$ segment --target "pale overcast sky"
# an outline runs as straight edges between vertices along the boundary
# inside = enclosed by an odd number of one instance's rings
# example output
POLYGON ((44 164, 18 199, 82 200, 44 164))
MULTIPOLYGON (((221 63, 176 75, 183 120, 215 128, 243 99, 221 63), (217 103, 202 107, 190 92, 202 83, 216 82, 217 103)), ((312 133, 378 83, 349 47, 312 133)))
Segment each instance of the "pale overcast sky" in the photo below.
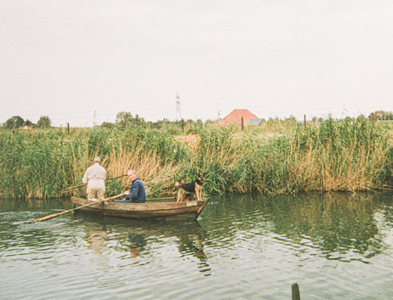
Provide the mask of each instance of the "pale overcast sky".
POLYGON ((217 119, 219 110, 222 118, 236 108, 245 108, 261 118, 294 116, 302 120, 303 115, 325 117, 330 113, 335 117, 367 115, 376 110, 393 111, 393 0, 258 0, 252 1, 220 0, 156 0, 127 0, 122 1, 80 0, 53 1, 45 0, 0 0, 0 123, 15 115, 36 122, 41 115, 50 116, 54 125, 91 126, 95 123, 114 122, 117 112, 127 111, 151 121, 176 118, 176 92, 180 95, 181 117, 185 119, 217 119))

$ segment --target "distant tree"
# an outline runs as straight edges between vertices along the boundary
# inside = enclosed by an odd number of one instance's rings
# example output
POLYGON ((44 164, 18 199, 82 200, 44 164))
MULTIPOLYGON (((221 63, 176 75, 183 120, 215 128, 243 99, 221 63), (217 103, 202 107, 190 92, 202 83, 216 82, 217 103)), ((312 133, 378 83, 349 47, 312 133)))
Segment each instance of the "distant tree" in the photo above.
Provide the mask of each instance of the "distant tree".
POLYGON ((139 124, 146 123, 145 119, 143 117, 139 117, 139 116, 137 113, 135 116, 135 121, 139 124))
POLYGON ((114 126, 114 124, 109 122, 104 122, 101 124, 101 128, 105 128, 112 129, 114 126))
POLYGON ((288 119, 289 121, 295 124, 297 123, 297 120, 295 116, 291 115, 288 119))
MULTIPOLYGON (((374 114, 374 120, 393 120, 393 112, 384 111, 380 110, 382 111, 375 111, 374 114)), ((370 120, 372 119, 372 115, 371 113, 368 117, 369 121, 370 120)))
POLYGON ((7 128, 11 129, 15 127, 16 128, 18 128, 23 125, 24 121, 24 119, 19 116, 13 116, 6 121, 5 126, 7 128))
POLYGON ((126 112, 122 111, 124 112, 119 112, 116 116, 116 123, 123 123, 123 121, 127 123, 132 123, 133 121, 133 117, 131 113, 130 112, 126 112))
POLYGON ((153 123, 155 128, 161 128, 167 124, 167 123, 171 123, 170 122, 169 120, 164 118, 163 120, 157 120, 157 121, 153 123))
POLYGON ((41 116, 39 120, 37 122, 37 127, 42 128, 47 128, 51 127, 51 124, 52 122, 48 116, 41 116))
POLYGON ((23 124, 22 126, 27 126, 32 127, 34 125, 30 120, 26 119, 23 124))

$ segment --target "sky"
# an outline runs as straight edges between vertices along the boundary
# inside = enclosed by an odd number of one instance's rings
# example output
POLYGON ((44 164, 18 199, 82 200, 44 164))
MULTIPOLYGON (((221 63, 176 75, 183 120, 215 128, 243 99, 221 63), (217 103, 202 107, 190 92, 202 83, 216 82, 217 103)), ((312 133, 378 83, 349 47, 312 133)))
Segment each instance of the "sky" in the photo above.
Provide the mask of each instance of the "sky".
POLYGON ((285 118, 293 116, 299 119, 317 117, 353 117, 379 110, 393 111, 393 1, 389 0, 197 0, 99 0, 57 1, 0 0, 0 124, 16 115, 36 123, 41 116, 49 116, 54 126, 91 126, 105 122, 114 122, 118 112, 125 111, 143 118, 147 121, 185 119, 202 120, 223 118, 234 109, 247 109, 260 118, 285 118))

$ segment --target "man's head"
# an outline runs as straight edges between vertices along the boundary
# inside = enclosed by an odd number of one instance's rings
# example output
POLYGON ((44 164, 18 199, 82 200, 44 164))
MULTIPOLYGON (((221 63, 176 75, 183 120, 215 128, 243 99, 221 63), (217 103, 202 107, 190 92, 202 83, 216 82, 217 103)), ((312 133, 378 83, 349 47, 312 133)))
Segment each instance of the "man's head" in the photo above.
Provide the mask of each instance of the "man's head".
POLYGON ((136 172, 135 170, 128 170, 127 175, 128 173, 128 177, 130 181, 134 181, 137 177, 136 172))
POLYGON ((98 156, 94 158, 93 161, 95 163, 100 163, 100 158, 98 156))

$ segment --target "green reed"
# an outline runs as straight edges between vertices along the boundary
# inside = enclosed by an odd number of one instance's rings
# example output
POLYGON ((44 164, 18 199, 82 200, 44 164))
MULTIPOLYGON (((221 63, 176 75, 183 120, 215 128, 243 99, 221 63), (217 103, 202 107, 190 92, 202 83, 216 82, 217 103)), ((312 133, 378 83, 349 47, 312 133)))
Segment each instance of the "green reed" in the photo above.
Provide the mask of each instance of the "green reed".
MULTIPOLYGON (((294 193, 312 191, 354 191, 387 189, 391 180, 391 163, 393 155, 389 125, 371 122, 362 116, 355 119, 334 120, 330 118, 319 123, 310 121, 307 126, 292 119, 264 121, 260 126, 248 126, 242 131, 239 125, 221 126, 214 124, 187 124, 183 131, 179 124, 167 123, 157 130, 145 124, 137 126, 91 129, 71 129, 70 135, 63 129, 23 131, 1 130, 0 135, 0 195, 4 197, 56 197, 59 190, 80 184, 85 171, 95 156, 100 156, 110 178, 124 174, 130 167, 138 170, 149 195, 175 194, 174 177, 183 176, 186 181, 194 180, 198 173, 206 172, 205 194, 230 192, 235 193, 260 192, 270 194, 294 193)), ((126 178, 107 182, 107 196, 121 192, 130 185, 126 178)), ((69 194, 85 196, 85 188, 79 188, 69 194)))

